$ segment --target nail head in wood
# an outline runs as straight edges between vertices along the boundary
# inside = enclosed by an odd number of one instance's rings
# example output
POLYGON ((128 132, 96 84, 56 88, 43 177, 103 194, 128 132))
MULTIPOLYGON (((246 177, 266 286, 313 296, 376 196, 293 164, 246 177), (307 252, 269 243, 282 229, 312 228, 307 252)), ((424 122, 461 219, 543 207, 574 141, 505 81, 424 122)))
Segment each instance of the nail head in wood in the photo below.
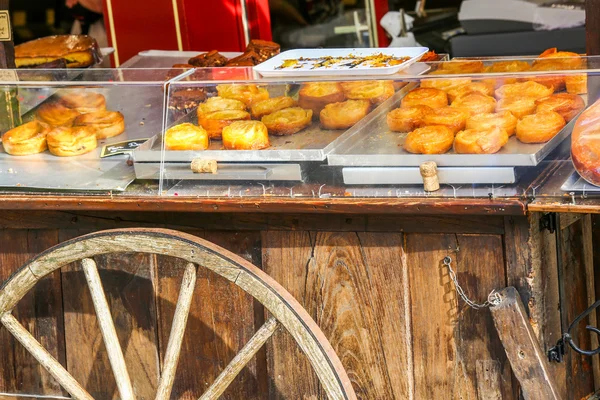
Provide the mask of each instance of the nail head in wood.
POLYGON ((434 161, 425 162, 420 165, 420 172, 423 179, 424 186, 424 190, 430 192, 439 190, 440 188, 438 174, 437 165, 434 161))
POLYGON ((191 163, 191 168, 194 173, 209 173, 216 174, 218 168, 216 160, 194 159, 191 163))

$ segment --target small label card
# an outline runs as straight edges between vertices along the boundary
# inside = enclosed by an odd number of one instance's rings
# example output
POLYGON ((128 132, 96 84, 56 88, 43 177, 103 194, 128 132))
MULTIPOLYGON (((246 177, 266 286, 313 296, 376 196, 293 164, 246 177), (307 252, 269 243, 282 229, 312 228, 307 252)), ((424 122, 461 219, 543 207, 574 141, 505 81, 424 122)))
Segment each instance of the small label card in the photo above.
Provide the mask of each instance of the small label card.
POLYGON ((12 39, 12 32, 10 24, 10 19, 9 14, 7 10, 0 10, 0 41, 11 41, 12 39))
POLYGON ((136 139, 115 143, 104 146, 101 153, 100 157, 103 158, 118 155, 131 153, 135 149, 148 140, 147 138, 143 139, 136 139))

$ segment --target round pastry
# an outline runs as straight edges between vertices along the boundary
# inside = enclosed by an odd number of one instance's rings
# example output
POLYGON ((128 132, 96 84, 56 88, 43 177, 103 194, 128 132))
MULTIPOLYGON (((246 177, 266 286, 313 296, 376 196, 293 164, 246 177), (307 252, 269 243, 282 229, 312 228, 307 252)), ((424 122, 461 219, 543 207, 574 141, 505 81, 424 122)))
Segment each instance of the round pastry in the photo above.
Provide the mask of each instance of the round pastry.
POLYGON ((444 108, 435 109, 423 117, 422 125, 429 126, 434 125, 445 126, 451 130, 455 134, 459 131, 465 128, 466 121, 470 115, 469 111, 460 108, 448 107, 442 107, 444 108))
MULTIPOLYGON (((539 74, 534 77, 527 78, 527 80, 539 83, 543 85, 548 87, 552 87, 556 91, 561 91, 565 89, 565 75, 553 75, 539 74)), ((530 71, 558 71, 563 70, 562 65, 553 63, 549 63, 545 64, 537 64, 532 67, 530 71)))
POLYGON ((203 115, 211 113, 216 111, 231 110, 235 110, 246 111, 246 105, 242 102, 238 100, 232 99, 228 99, 216 96, 209 98, 204 103, 200 104, 197 110, 198 119, 202 118, 203 115))
POLYGON ((462 85, 451 89, 447 91, 447 94, 450 102, 451 102, 458 98, 468 94, 472 92, 477 92, 483 94, 487 96, 493 96, 494 90, 494 86, 486 82, 474 82, 468 84, 462 85))
POLYGON ((467 130, 476 130, 485 131, 495 127, 497 127, 505 131, 511 137, 515 132, 517 122, 517 118, 509 111, 502 111, 504 112, 492 113, 485 113, 470 117, 466 123, 467 130))
POLYGON ((554 137, 566 124, 564 118, 559 114, 553 111, 541 111, 541 112, 523 117, 517 124, 516 131, 516 135, 519 140, 524 143, 543 143, 548 141, 554 137))
POLYGON ((81 92, 79 93, 70 93, 64 94, 59 97, 59 103, 68 108, 73 109, 80 113, 86 113, 104 110, 106 109, 106 104, 105 97, 99 93, 91 92, 81 92))
POLYGON ((99 140, 116 136, 124 132, 125 128, 124 117, 120 112, 108 111, 103 110, 80 115, 73 121, 73 126, 90 126, 96 129, 96 138, 99 140))
POLYGON ((578 75, 569 75, 565 76, 566 92, 573 94, 587 94, 587 75, 583 74, 578 75))
POLYGON ((424 117, 434 110, 430 107, 425 105, 417 105, 413 107, 401 107, 390 111, 387 115, 387 123, 390 130, 397 132, 409 132, 422 125, 424 117))
POLYGON ((207 132, 210 138, 217 139, 221 139, 221 136, 223 128, 238 120, 250 120, 250 115, 248 112, 240 110, 222 110, 206 114, 199 118, 199 125, 203 127, 207 132))
POLYGON ((536 99, 549 96, 554 92, 554 89, 533 81, 523 82, 503 85, 495 91, 496 98, 499 99, 507 97, 513 97, 517 96, 522 97, 530 97, 536 99))
POLYGON ((47 148, 47 142, 46 138, 48 133, 50 132, 50 128, 45 124, 34 120, 7 131, 2 137, 2 143, 5 151, 9 154, 18 156, 21 155, 29 155, 39 153, 45 151, 47 148))
POLYGON ((443 90, 432 88, 425 88, 421 87, 413 90, 406 94, 401 101, 401 107, 409 107, 419 105, 426 105, 432 108, 440 108, 448 105, 448 100, 447 95, 443 90))
POLYGON ((293 107, 277 111, 271 114, 264 116, 261 120, 267 128, 270 134, 281 136, 286 135, 291 135, 300 131, 310 125, 312 120, 312 110, 306 110, 299 107, 293 107))
POLYGON ((417 154, 441 154, 445 153, 451 148, 454 141, 454 132, 447 127, 443 126, 437 126, 433 125, 416 129, 407 135, 403 146, 406 151, 417 154))
POLYGON ((584 62, 581 56, 577 53, 562 51, 558 51, 556 48, 552 48, 545 51, 534 61, 534 65, 552 65, 553 70, 563 69, 564 70, 572 70, 581 68, 584 62))
POLYGON ((366 100, 348 100, 343 102, 334 103, 326 105, 320 113, 320 122, 324 129, 347 129, 354 125, 368 114, 371 106, 370 102, 366 100))
POLYGON ((205 129, 190 123, 183 123, 172 127, 167 130, 164 136, 166 150, 206 150, 209 146, 209 138, 205 129))
POLYGON ((75 118, 81 114, 73 109, 68 108, 56 102, 51 102, 49 103, 44 103, 37 108, 36 115, 37 119, 53 127, 66 126, 71 126, 75 118))
POLYGON ((451 61, 443 62, 440 69, 456 74, 461 74, 480 73, 484 71, 485 67, 482 61, 472 60, 455 60, 451 61))
POLYGON ((372 104, 379 105, 392 96, 395 92, 394 86, 392 81, 386 81, 367 81, 345 82, 341 84, 346 97, 347 99, 360 100, 362 99, 371 101, 372 104))
MULTIPOLYGON (((496 62, 486 68, 486 72, 491 73, 505 73, 522 72, 530 70, 531 66, 527 62, 518 60, 513 60, 509 61, 504 61, 496 62)), ((517 82, 517 78, 499 78, 495 79, 490 79, 489 82, 495 84, 493 85, 497 87, 505 84, 511 84, 517 82)))
POLYGON ((260 88, 252 84, 222 84, 217 86, 218 96, 225 98, 235 99, 241 101, 249 107, 255 103, 269 98, 269 92, 264 88, 260 88))
POLYGON ((93 150, 97 147, 97 141, 95 131, 95 129, 87 126, 81 126, 77 127, 57 127, 50 131, 47 136, 47 142, 49 151, 54 155, 64 157, 81 155, 89 152, 93 150))
POLYGON ((267 99, 256 103, 251 106, 251 114, 253 118, 258 119, 262 118, 264 116, 283 109, 297 106, 296 105, 296 101, 292 98, 288 96, 281 96, 278 97, 267 99))
POLYGON ((511 112, 513 116, 519 119, 527 115, 535 113, 536 107, 535 98, 529 97, 508 97, 500 99, 497 103, 496 110, 497 113, 507 111, 511 112))
POLYGON ((498 127, 492 127, 484 130, 476 129, 469 129, 461 131, 456 135, 454 143, 454 151, 459 154, 492 154, 497 152, 509 141, 509 136, 506 131, 498 127))
POLYGON ((470 93, 458 98, 452 102, 451 106, 457 108, 462 109, 468 111, 471 115, 475 115, 483 113, 489 113, 494 111, 496 107, 496 101, 493 97, 484 95, 484 94, 477 92, 472 92, 470 93))
MULTIPOLYGON (((437 78, 435 79, 425 79, 421 80, 420 86, 423 88, 433 88, 448 91, 454 88, 462 86, 471 83, 471 78, 437 78)), ((452 71, 437 70, 427 75, 430 76, 437 75, 452 74, 452 71)))
POLYGON ((223 129, 222 137, 224 148, 231 150, 257 150, 267 148, 270 146, 267 127, 261 121, 236 121, 223 129))
POLYGON ((316 82, 303 85, 299 92, 299 96, 298 105, 305 109, 311 109, 313 112, 313 117, 318 117, 322 109, 328 104, 345 101, 345 96, 341 84, 336 82, 316 82))
POLYGON ((566 93, 560 93, 558 94, 554 94, 550 96, 536 100, 536 106, 537 104, 536 112, 545 111, 554 111, 561 115, 567 123, 580 113, 579 112, 585 108, 585 104, 582 98, 578 95, 566 93))

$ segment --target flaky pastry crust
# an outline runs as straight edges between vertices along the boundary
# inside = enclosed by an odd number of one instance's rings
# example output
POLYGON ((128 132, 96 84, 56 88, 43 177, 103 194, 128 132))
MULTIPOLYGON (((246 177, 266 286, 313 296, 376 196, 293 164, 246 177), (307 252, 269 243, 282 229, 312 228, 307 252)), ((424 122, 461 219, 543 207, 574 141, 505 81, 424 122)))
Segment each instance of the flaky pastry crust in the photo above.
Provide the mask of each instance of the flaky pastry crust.
POLYGON ((220 110, 222 111, 217 111, 203 115, 199 120, 199 125, 205 129, 211 139, 221 139, 222 132, 223 128, 238 120, 250 120, 250 115, 248 112, 240 110, 220 110))
POLYGON ((208 134, 204 128, 188 123, 182 123, 167 129, 164 136, 165 144, 165 148, 168 150, 206 150, 209 146, 209 139, 208 134))
POLYGON ((417 105, 412 107, 401 107, 393 110, 388 113, 386 118, 389 129, 396 132, 409 132, 421 126, 426 115, 433 111, 431 107, 423 105, 417 105))
POLYGON ((328 104, 340 102, 344 101, 346 98, 341 83, 337 82, 316 82, 304 84, 299 91, 299 96, 298 105, 305 109, 311 109, 313 112, 313 117, 317 118, 324 107, 328 104))
POLYGON ((7 154, 18 156, 36 154, 45 151, 47 148, 47 142, 46 138, 50 130, 49 126, 43 123, 34 120, 7 131, 2 137, 2 144, 7 154))
POLYGON ((455 134, 459 131, 465 128, 466 121, 470 115, 469 111, 464 110, 460 108, 448 107, 442 107, 444 108, 435 109, 425 115, 422 121, 422 125, 427 126, 434 125, 445 126, 451 130, 455 134))
POLYGON ((417 88, 407 93, 401 101, 401 107, 410 107, 418 105, 426 105, 434 109, 444 107, 448 105, 448 100, 447 95, 443 90, 432 88, 417 88))
POLYGON ((81 126, 77 127, 57 127, 50 131, 47 136, 47 142, 49 151, 56 156, 67 157, 80 155, 91 152, 93 150, 97 147, 97 141, 95 131, 95 129, 87 126, 81 126))
POLYGON ((47 102, 40 105, 36 111, 36 119, 53 127, 68 126, 66 127, 72 126, 74 119, 81 114, 73 109, 68 108, 57 102, 47 102))
POLYGON ((394 86, 392 81, 385 80, 383 81, 365 81, 345 82, 341 84, 346 97, 346 98, 356 100, 368 100, 375 105, 379 105, 392 96, 395 92, 394 86))
POLYGON ((469 129, 458 132, 455 138, 454 145, 454 151, 459 154, 492 154, 497 152, 508 142, 509 136, 506 131, 498 127, 494 127, 483 130, 477 129, 469 129))
POLYGON ((524 143, 544 143, 553 138, 556 134, 562 130, 566 123, 563 117, 559 114, 553 111, 542 111, 534 114, 523 117, 517 124, 516 131, 516 135, 519 140, 524 143))
POLYGON ((475 115, 483 113, 489 113, 494 111, 496 107, 496 101, 493 97, 477 92, 472 92, 454 100, 451 105, 452 107, 462 109, 468 111, 471 115, 475 115))
POLYGON ((492 128, 497 127, 505 131, 510 136, 514 135, 518 120, 509 110, 496 113, 484 113, 468 118, 466 124, 466 128, 471 129, 484 131, 492 128))
POLYGON ((320 113, 320 122, 324 129, 345 129, 349 128, 366 116, 369 112, 372 104, 366 100, 348 100, 343 102, 334 103, 326 105, 320 113))
POLYGON ((497 102, 496 111, 498 113, 506 111, 510 112, 518 119, 531 114, 535 113, 537 107, 535 103, 535 98, 531 97, 506 97, 501 99, 497 102))
POLYGON ((454 141, 454 132, 445 126, 433 125, 415 129, 407 135, 403 146, 406 151, 416 154, 441 154, 445 153, 451 148, 454 141))
POLYGON ((73 121, 73 126, 89 126, 95 128, 96 132, 96 138, 99 140, 117 136, 124 132, 125 128, 124 116, 119 112, 103 110, 80 115, 73 121))
POLYGON ((73 109, 80 113, 88 113, 98 111, 106 110, 106 102, 105 97, 101 94, 93 92, 82 92, 76 93, 70 92, 64 94, 59 97, 59 103, 68 108, 73 109))
POLYGON ((251 110, 251 114, 253 118, 258 119, 262 118, 264 116, 286 108, 295 107, 297 102, 292 98, 288 96, 281 96, 278 97, 267 99, 256 103, 252 105, 251 110))
POLYGON ((310 125, 312 120, 312 110, 308 110, 298 107, 293 107, 280 110, 268 115, 264 116, 261 120, 267 128, 270 134, 281 136, 286 135, 291 135, 300 131, 310 125))
POLYGON ((220 97, 233 99, 241 101, 248 107, 255 103, 269 98, 269 92, 264 88, 259 88, 258 86, 251 84, 222 84, 217 86, 217 92, 220 97))
POLYGON ((536 106, 537 104, 536 112, 545 111, 554 111, 558 113, 568 122, 574 118, 585 108, 585 104, 582 98, 578 95, 566 93, 558 93, 547 97, 536 100, 536 106))
POLYGON ((226 149, 233 150, 257 150, 267 148, 271 145, 270 144, 267 127, 261 121, 237 121, 223 129, 223 144, 226 149))

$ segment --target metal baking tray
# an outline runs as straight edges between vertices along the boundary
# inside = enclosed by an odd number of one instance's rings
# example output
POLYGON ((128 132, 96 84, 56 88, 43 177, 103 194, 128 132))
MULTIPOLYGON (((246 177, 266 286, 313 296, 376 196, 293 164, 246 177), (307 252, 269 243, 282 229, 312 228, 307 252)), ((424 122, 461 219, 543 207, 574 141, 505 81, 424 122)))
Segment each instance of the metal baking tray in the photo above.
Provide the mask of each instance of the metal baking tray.
POLYGON ((591 184, 582 178, 577 172, 573 172, 561 187, 561 190, 567 192, 573 192, 592 193, 596 194, 600 193, 600 187, 591 184))
MULTIPOLYGON (((338 141, 335 148, 327 157, 328 164, 334 166, 365 166, 418 167, 425 161, 435 161, 439 167, 502 167, 535 166, 564 140, 572 131, 576 118, 571 121, 552 139, 548 142, 540 144, 525 144, 521 142, 513 135, 508 142, 497 154, 455 154, 452 149, 444 154, 429 155, 421 154, 411 154, 404 150, 402 146, 408 133, 401 133, 391 132, 387 126, 386 117, 387 113, 400 105, 401 98, 418 85, 413 82, 402 89, 370 115, 364 124, 357 125, 349 130, 342 140, 338 141)), ((582 96, 587 103, 586 97, 582 96)))

